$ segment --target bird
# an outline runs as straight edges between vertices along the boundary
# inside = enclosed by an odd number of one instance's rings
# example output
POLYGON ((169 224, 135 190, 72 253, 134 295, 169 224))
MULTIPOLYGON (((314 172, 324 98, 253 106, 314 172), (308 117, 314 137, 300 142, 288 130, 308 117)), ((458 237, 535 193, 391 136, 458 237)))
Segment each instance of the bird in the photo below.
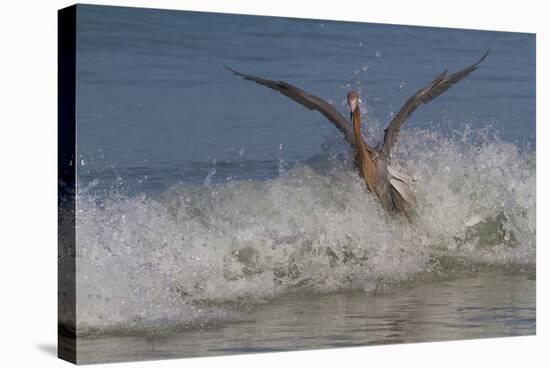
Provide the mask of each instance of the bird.
POLYGON ((322 99, 286 82, 266 79, 239 72, 225 65, 225 68, 235 75, 276 91, 302 105, 310 110, 318 111, 338 129, 343 133, 345 139, 355 152, 355 164, 368 190, 376 195, 382 207, 387 213, 403 215, 409 223, 413 224, 412 209, 416 203, 415 191, 410 186, 411 178, 401 173, 391 165, 391 152, 396 143, 400 129, 408 119, 421 105, 426 104, 442 94, 455 84, 467 77, 483 62, 489 53, 489 49, 477 62, 455 73, 449 74, 447 68, 426 86, 420 89, 409 98, 390 122, 384 132, 383 141, 376 147, 369 146, 363 137, 361 124, 360 97, 357 91, 352 90, 347 93, 347 100, 350 116, 350 123, 330 104, 322 99))

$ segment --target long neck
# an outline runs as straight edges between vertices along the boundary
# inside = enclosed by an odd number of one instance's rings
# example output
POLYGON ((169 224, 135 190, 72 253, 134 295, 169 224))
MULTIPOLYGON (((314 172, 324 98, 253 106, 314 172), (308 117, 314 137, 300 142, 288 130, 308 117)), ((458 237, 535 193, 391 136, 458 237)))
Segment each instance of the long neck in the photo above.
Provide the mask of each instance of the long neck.
POLYGON ((361 128, 361 122, 360 109, 356 108, 353 112, 352 117, 354 128, 354 132, 357 151, 359 159, 359 169, 366 182, 368 189, 372 191, 374 190, 377 179, 377 175, 376 164, 373 157, 373 152, 363 139, 361 128))
POLYGON ((361 121, 360 110, 357 106, 355 109, 352 114, 352 120, 354 128, 354 133, 357 147, 360 148, 358 147, 364 148, 365 144, 365 143, 362 138, 361 125, 361 121))
POLYGON ((370 153, 367 145, 363 138, 361 127, 361 116, 360 109, 357 107, 353 112, 352 116, 352 120, 353 122, 355 139, 358 151, 361 152, 366 152, 370 153))

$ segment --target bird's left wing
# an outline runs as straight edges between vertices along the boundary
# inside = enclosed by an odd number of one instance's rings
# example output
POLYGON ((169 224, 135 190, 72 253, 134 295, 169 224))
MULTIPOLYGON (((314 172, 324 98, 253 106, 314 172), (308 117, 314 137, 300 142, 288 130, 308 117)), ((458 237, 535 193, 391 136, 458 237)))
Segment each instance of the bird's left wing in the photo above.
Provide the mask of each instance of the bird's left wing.
POLYGON ((488 50, 476 63, 464 69, 452 74, 447 75, 447 69, 427 86, 419 90, 411 97, 407 101, 390 123, 385 132, 384 140, 382 150, 388 157, 395 142, 400 128, 406 121, 409 116, 422 104, 426 104, 447 91, 451 86, 465 78, 478 68, 476 67, 485 59, 489 52, 488 50))
POLYGON ((344 134, 347 141, 353 146, 355 145, 355 140, 352 126, 334 107, 325 101, 318 97, 310 94, 294 86, 282 81, 275 81, 261 78, 241 73, 226 66, 225 67, 234 74, 239 76, 247 80, 253 81, 259 84, 279 92, 311 110, 316 110, 322 114, 331 122, 344 134))

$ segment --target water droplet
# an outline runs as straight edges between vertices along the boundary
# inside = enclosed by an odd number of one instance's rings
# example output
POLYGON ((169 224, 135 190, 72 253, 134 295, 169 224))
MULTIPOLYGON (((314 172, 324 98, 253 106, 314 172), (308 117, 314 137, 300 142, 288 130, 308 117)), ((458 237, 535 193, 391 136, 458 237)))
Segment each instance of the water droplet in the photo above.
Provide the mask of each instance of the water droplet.
POLYGON ((211 168, 209 172, 205 179, 204 184, 205 187, 209 187, 211 183, 212 179, 216 173, 216 169, 215 168, 211 168))

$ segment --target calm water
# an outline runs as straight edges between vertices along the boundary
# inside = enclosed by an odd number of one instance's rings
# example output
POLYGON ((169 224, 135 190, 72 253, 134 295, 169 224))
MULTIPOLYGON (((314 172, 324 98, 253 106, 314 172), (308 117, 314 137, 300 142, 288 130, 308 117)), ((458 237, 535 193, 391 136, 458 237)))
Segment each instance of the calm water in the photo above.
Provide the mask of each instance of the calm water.
POLYGON ((151 332, 142 335, 92 337, 80 340, 79 360, 82 364, 109 361, 145 360, 217 355, 359 346, 378 344, 390 344, 529 335, 536 332, 535 290, 532 274, 487 271, 481 273, 427 283, 415 283, 389 291, 367 294, 363 292, 341 293, 323 296, 315 295, 300 296, 292 295, 258 307, 243 308, 240 317, 225 323, 209 325, 166 334, 151 332), (495 288, 503 292, 494 293, 495 288))
POLYGON ((535 36, 527 34, 488 32, 108 7, 80 6, 78 10, 77 90, 78 150, 77 285, 79 360, 86 362, 157 358, 535 334, 535 36), (413 115, 398 140, 394 162, 414 177, 418 200, 415 229, 386 216, 355 172, 350 151, 338 131, 321 116, 272 91, 229 74, 223 64, 249 74, 287 81, 329 101, 346 117, 345 95, 350 88, 359 89, 368 121, 364 134, 371 145, 380 141, 387 123, 409 96, 447 68, 452 72, 476 61, 489 48, 492 52, 477 72, 413 115))

